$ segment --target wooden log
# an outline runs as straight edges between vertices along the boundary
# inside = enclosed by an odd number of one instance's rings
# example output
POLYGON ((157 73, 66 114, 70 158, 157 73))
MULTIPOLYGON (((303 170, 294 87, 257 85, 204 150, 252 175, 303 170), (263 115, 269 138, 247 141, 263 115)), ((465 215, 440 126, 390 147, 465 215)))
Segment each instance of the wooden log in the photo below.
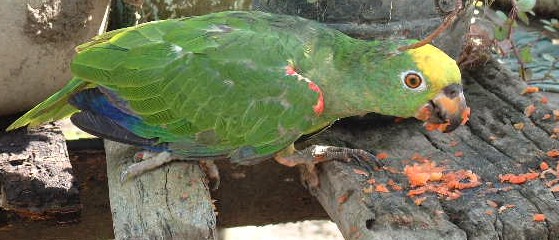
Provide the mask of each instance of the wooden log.
POLYGON ((204 173, 200 169, 199 165, 185 162, 174 162, 146 173, 131 180, 121 183, 120 176, 123 169, 131 163, 134 154, 141 149, 118 143, 106 141, 105 146, 107 158, 107 172, 111 210, 113 214, 113 223, 116 239, 216 239, 216 221, 213 202, 210 196, 204 173))
POLYGON ((354 169, 363 169, 357 166, 335 162, 321 165, 320 187, 311 190, 338 226, 346 239, 559 239, 559 205, 555 196, 546 183, 555 178, 550 176, 520 185, 501 183, 499 175, 510 173, 519 174, 533 171, 538 172, 539 165, 543 160, 551 166, 557 166, 557 159, 545 156, 548 150, 559 148, 559 143, 555 138, 557 124, 554 118, 544 119, 544 114, 550 114, 559 106, 542 104, 540 94, 520 95, 527 85, 497 63, 492 61, 485 66, 463 72, 466 97, 472 110, 470 122, 452 133, 429 132, 423 129, 418 121, 408 120, 396 125, 390 117, 369 116, 344 120, 310 141, 309 144, 327 143, 388 153, 390 157, 383 162, 390 171, 374 171, 368 177, 355 173, 354 169), (426 200, 419 206, 413 203, 415 199, 407 196, 410 185, 402 172, 405 165, 412 165, 413 154, 420 154, 451 171, 462 169, 471 170, 481 178, 482 185, 472 189, 462 190, 462 196, 454 201, 435 194, 425 194, 426 200), (404 191, 391 190, 387 193, 365 190, 371 185, 366 181, 372 177, 379 184, 386 184, 391 180, 404 187, 404 191), (539 213, 546 214, 545 222, 534 222, 533 216, 539 213), (529 117, 524 110, 533 103, 536 109, 529 117), (341 202, 340 197, 346 196, 347 200, 341 202), (497 203, 496 209, 491 203, 497 203))
POLYGON ((0 208, 5 210, 36 219, 55 219, 59 221, 69 221, 78 217, 81 210, 78 187, 71 166, 63 135, 59 128, 53 125, 46 125, 38 129, 29 131, 25 129, 0 134, 0 208))

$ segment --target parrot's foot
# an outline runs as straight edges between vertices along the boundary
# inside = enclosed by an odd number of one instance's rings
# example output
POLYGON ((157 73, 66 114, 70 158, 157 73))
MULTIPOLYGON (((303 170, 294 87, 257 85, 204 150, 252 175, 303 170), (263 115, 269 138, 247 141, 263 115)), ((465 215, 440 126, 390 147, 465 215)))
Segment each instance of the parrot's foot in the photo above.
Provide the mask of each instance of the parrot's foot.
POLYGON ((214 191, 218 189, 220 184, 220 179, 219 170, 217 166, 214 162, 213 160, 206 160, 204 161, 200 161, 200 165, 205 172, 208 177, 209 178, 213 180, 213 184, 211 184, 211 190, 215 190, 214 191))
POLYGON ((140 161, 129 166, 121 173, 121 177, 120 179, 121 183, 138 176, 148 171, 152 170, 172 161, 175 160, 168 151, 158 152, 145 151, 141 151, 134 155, 134 160, 140 161))
POLYGON ((339 160, 347 162, 354 161, 361 167, 363 167, 370 171, 374 170, 369 165, 363 162, 373 163, 377 167, 382 167, 382 163, 372 154, 362 149, 354 149, 341 147, 313 145, 300 151, 297 151, 291 148, 276 154, 275 159, 280 164, 290 167, 298 165, 304 166, 307 169, 306 180, 311 187, 317 187, 319 184, 318 174, 315 165, 322 162, 334 160, 339 160))
MULTIPOLYGON (((121 174, 120 181, 123 183, 146 172, 157 168, 163 165, 172 161, 179 160, 186 160, 179 157, 173 157, 170 152, 166 151, 160 152, 142 151, 135 154, 134 157, 135 163, 127 167, 121 174)), ((219 186, 220 180, 219 172, 217 167, 212 160, 206 160, 204 161, 200 161, 200 165, 205 172, 208 177, 213 180, 214 184, 212 184, 212 190, 216 190, 219 186)))

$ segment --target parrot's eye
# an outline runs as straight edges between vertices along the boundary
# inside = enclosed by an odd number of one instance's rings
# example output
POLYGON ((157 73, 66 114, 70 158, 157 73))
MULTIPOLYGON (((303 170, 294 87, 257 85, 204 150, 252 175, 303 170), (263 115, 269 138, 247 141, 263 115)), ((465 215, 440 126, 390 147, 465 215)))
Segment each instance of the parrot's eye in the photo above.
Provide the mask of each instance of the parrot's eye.
POLYGON ((422 77, 419 73, 413 71, 409 71, 402 74, 402 81, 404 85, 408 88, 412 90, 420 91, 425 89, 426 87, 422 77))
POLYGON ((408 73, 405 77, 405 83, 407 87, 414 89, 418 88, 421 84, 422 83, 422 79, 416 74, 412 73, 408 73))

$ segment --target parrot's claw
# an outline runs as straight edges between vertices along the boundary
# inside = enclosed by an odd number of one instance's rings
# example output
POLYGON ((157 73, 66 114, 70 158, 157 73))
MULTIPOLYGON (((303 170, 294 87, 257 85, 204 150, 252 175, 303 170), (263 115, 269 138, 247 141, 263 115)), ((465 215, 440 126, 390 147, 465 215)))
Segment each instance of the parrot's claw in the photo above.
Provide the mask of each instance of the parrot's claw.
POLYGON ((211 184, 211 190, 216 191, 219 187, 220 183, 220 179, 219 170, 217 166, 214 162, 213 160, 207 160, 203 161, 200 161, 200 165, 205 172, 208 177, 209 178, 213 180, 213 184, 211 184))
MULTIPOLYGON (((155 169, 163 165, 175 160, 187 160, 182 158, 173 157, 169 151, 157 152, 146 151, 142 151, 134 154, 134 159, 136 163, 129 165, 121 174, 120 178, 121 184, 131 179, 143 174, 148 171, 155 169)), ((205 161, 200 161, 201 166, 209 178, 214 180, 211 189, 216 190, 219 186, 220 182, 220 178, 218 169, 216 165, 210 159, 205 161)))
POLYGON ((134 160, 140 161, 128 166, 124 171, 122 171, 120 179, 121 183, 123 183, 148 171, 152 170, 172 161, 175 160, 168 151, 158 152, 143 151, 135 154, 134 160))
POLYGON ((339 160, 347 162, 354 162, 369 171, 375 170, 367 163, 373 163, 376 168, 381 168, 383 164, 372 154, 362 149, 355 149, 340 147, 316 145, 313 145, 300 151, 297 151, 290 155, 285 156, 280 153, 275 156, 275 160, 281 164, 291 167, 298 165, 303 165, 306 169, 305 179, 311 187, 317 187, 319 183, 317 171, 315 165, 322 162, 334 160, 339 160))

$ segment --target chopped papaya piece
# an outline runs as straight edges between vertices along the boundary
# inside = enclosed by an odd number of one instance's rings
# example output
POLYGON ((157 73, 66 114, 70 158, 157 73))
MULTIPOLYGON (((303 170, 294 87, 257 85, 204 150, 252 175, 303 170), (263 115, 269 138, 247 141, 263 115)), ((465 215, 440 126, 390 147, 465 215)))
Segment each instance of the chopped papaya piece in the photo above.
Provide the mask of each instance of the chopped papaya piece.
POLYGON ((379 192, 386 193, 390 192, 384 184, 376 184, 375 187, 375 191, 379 192))
POLYGON ((525 108, 524 111, 524 115, 527 117, 529 117, 533 115, 533 114, 536 110, 536 108, 534 104, 531 104, 525 108))
POLYGON ((534 214, 533 219, 536 222, 542 222, 546 220, 546 218, 545 214, 534 214))
POLYGON ((437 167, 435 162, 425 162, 427 163, 417 164, 417 163, 412 166, 407 165, 404 169, 404 172, 408 179, 412 187, 425 185, 429 181, 437 181, 441 179, 443 175, 442 171, 445 169, 441 167, 437 167))
POLYGON ((544 117, 543 115, 542 120, 546 120, 551 119, 551 114, 544 114, 544 117))
POLYGON ((344 204, 349 198, 349 193, 346 193, 342 195, 338 198, 338 203, 340 204, 344 204))
POLYGON ((391 179, 389 179, 387 183, 394 191, 402 191, 403 189, 403 188, 391 179))
POLYGON ((541 98, 540 101, 542 104, 546 104, 550 101, 549 100, 548 98, 544 96, 544 97, 541 98))
POLYGON ((428 122, 424 124, 424 125, 427 131, 433 131, 438 130, 442 132, 451 124, 448 122, 442 123, 440 124, 436 123, 432 123, 428 122))
POLYGON ((534 86, 529 86, 525 88, 521 94, 523 95, 535 93, 539 92, 539 88, 534 86))
POLYGON ((471 113, 471 109, 468 107, 463 111, 462 116, 462 120, 461 125, 465 125, 469 120, 470 115, 471 113))
POLYGON ((550 157, 554 158, 559 157, 559 150, 557 149, 553 149, 547 152, 547 156, 550 157))
POLYGON ((384 152, 381 152, 377 154, 376 157, 378 160, 384 160, 388 158, 389 156, 388 154, 384 152))
POLYGON ((549 169, 549 165, 545 162, 541 162, 539 166, 542 171, 548 170, 549 169))
POLYGON ((525 182, 537 179, 539 177, 539 173, 535 172, 530 172, 532 173, 518 174, 519 175, 512 174, 508 174, 500 175, 499 177, 501 182, 508 182, 514 184, 524 184, 525 182))

